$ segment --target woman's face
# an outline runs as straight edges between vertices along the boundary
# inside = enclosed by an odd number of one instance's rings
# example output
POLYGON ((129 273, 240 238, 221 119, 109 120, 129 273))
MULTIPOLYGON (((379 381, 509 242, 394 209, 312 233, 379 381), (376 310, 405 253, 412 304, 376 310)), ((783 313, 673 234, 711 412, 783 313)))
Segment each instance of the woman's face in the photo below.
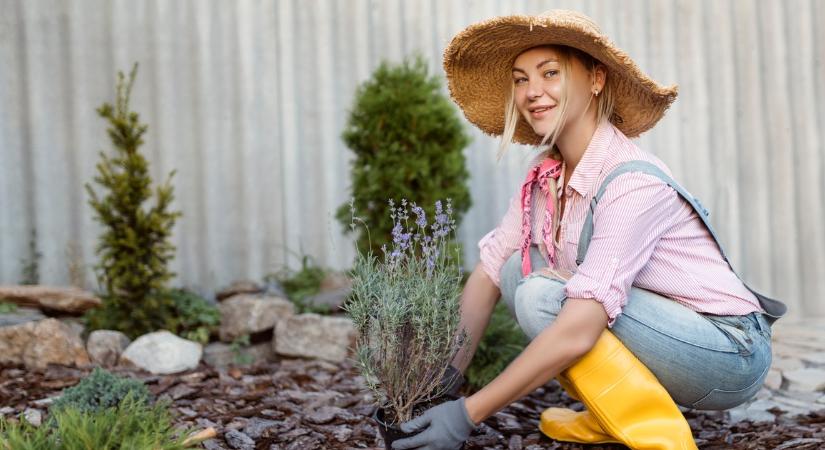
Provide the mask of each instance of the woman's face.
MULTIPOLYGON (((521 53, 514 61, 512 72, 516 107, 520 113, 537 134, 544 136, 554 130, 558 119, 562 94, 561 71, 563 70, 561 62, 562 54, 552 47, 536 47, 521 53)), ((588 103, 593 89, 591 75, 578 59, 571 56, 569 66, 572 72, 566 75, 568 93, 566 118, 563 127, 575 120, 580 120, 588 103)))

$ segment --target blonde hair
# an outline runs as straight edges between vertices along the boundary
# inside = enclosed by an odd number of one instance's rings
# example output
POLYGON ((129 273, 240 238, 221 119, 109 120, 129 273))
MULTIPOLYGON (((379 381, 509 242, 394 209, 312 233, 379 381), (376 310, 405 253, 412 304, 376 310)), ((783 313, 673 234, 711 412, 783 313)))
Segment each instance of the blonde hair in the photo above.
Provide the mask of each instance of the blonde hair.
MULTIPOLYGON (((558 107, 559 112, 558 117, 553 129, 544 136, 536 148, 547 146, 541 153, 539 160, 549 157, 561 161, 562 157, 556 145, 556 141, 566 121, 569 93, 568 78, 572 68, 572 57, 577 58, 591 75, 595 75, 595 68, 605 65, 587 53, 572 47, 551 45, 540 46, 555 49, 559 54, 561 90, 561 96, 558 107)), ((505 104, 504 127, 497 154, 497 160, 501 159, 507 151, 513 139, 521 116, 517 108, 515 100, 515 85, 511 82, 505 104)), ((584 109, 585 113, 589 109, 594 97, 597 103, 596 108, 596 120, 597 124, 612 117, 615 104, 615 94, 610 83, 605 82, 599 96, 593 96, 592 92, 584 109)), ((554 208, 554 213, 552 229, 554 242, 560 214, 558 200, 555 195, 550 195, 554 208)), ((556 192, 557 188, 556 180, 550 177, 549 182, 550 192, 556 192)))

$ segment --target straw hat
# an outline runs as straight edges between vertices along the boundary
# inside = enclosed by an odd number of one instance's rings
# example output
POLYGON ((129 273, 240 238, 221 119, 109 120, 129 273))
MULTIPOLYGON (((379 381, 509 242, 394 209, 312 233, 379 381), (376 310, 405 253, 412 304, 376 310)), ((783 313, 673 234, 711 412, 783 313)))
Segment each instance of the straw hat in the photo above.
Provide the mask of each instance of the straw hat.
MULTIPOLYGON (((589 54, 608 67, 607 82, 615 94, 615 108, 610 120, 628 137, 635 137, 654 126, 677 96, 677 85, 663 87, 643 73, 627 54, 613 44, 590 18, 578 12, 562 10, 553 10, 538 16, 516 15, 492 18, 469 26, 455 36, 445 50, 443 62, 452 99, 460 106, 468 120, 490 135, 498 136, 503 133, 506 95, 512 81, 511 72, 513 61, 523 51, 533 47, 550 44, 574 47, 589 54)), ((533 145, 542 141, 522 116, 519 120, 514 138, 516 142, 533 145)))

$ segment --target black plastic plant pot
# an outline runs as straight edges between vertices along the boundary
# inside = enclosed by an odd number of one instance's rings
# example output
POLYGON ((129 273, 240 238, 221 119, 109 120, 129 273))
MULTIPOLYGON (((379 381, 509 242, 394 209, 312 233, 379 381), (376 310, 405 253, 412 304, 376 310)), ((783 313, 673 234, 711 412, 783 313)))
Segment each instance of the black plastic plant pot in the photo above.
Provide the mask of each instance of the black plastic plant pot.
POLYGON ((415 433, 404 433, 398 426, 392 425, 388 425, 385 421, 386 413, 383 408, 376 408, 376 409, 371 418, 377 423, 379 431, 385 443, 386 450, 392 450, 392 442, 415 435, 415 433))
MULTIPOLYGON (((385 421, 386 413, 383 408, 376 408, 375 412, 373 413, 372 418, 376 423, 384 441, 386 450, 392 450, 392 443, 398 440, 413 436, 418 433, 407 433, 402 431, 398 426, 392 425, 388 425, 385 421)), ((464 449, 464 444, 459 448, 464 449)))

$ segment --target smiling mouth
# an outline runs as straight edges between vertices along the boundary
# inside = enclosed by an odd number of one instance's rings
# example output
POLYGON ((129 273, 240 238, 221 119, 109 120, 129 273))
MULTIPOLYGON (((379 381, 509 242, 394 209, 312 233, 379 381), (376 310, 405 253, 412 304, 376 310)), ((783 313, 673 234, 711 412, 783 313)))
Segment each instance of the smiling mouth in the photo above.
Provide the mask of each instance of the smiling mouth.
POLYGON ((554 106, 546 106, 544 107, 530 108, 529 111, 531 116, 535 118, 539 118, 544 116, 547 112, 556 107, 554 106))

